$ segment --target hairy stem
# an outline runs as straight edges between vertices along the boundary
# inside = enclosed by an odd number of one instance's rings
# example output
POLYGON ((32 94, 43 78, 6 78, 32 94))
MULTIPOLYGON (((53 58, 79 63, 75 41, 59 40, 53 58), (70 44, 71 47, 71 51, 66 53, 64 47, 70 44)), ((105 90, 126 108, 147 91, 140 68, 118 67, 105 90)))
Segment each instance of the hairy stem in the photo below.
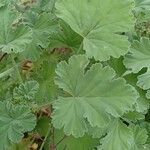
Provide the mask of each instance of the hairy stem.
POLYGON ((15 58, 14 60, 14 55, 12 53, 11 58, 12 62, 14 67, 15 67, 16 72, 20 83, 24 83, 23 82, 19 69, 17 64, 16 63, 15 58))
POLYGON ((55 139, 55 129, 52 125, 52 132, 51 130, 52 136, 52 144, 50 146, 50 150, 56 150, 55 139))
POLYGON ((45 137, 39 150, 42 150, 49 135, 51 130, 51 127, 49 127, 45 137))
POLYGON ((3 59, 7 54, 8 53, 3 53, 5 54, 0 55, 0 63, 3 59))
POLYGON ((54 146, 55 144, 55 136, 54 138, 55 130, 53 126, 52 131, 52 140, 54 146))
POLYGON ((77 54, 81 54, 80 53, 83 49, 83 42, 81 42, 80 46, 77 52, 77 54))
POLYGON ((0 79, 4 77, 9 76, 13 71, 14 73, 15 68, 13 67, 1 73, 0 74, 0 79))

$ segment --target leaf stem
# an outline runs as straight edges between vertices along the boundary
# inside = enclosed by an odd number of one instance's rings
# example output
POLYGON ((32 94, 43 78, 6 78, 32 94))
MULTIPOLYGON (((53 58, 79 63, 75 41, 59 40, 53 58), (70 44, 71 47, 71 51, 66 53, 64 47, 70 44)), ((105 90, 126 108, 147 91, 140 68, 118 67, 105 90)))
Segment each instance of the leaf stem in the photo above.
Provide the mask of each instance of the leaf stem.
POLYGON ((66 144, 63 150, 66 150, 67 147, 66 144))
POLYGON ((77 52, 77 54, 81 54, 80 53, 83 49, 83 42, 81 42, 80 46, 77 52))
POLYGON ((1 55, 0 58, 0 63, 3 59, 7 54, 8 53, 6 53, 5 53, 1 55))
POLYGON ((49 135, 51 130, 51 127, 49 127, 45 137, 39 150, 42 150, 49 135))
POLYGON ((15 70, 14 67, 11 68, 1 73, 0 74, 0 79, 4 77, 8 76, 15 70))
POLYGON ((52 141, 54 146, 55 144, 55 136, 54 138, 55 134, 55 130, 53 126, 52 131, 52 141))
POLYGON ((11 57, 12 63, 15 68, 18 78, 20 83, 24 83, 23 82, 19 69, 17 64, 16 63, 15 58, 14 60, 14 55, 12 53, 11 57))
POLYGON ((66 136, 65 134, 61 140, 57 142, 56 147, 65 139, 68 137, 66 136))

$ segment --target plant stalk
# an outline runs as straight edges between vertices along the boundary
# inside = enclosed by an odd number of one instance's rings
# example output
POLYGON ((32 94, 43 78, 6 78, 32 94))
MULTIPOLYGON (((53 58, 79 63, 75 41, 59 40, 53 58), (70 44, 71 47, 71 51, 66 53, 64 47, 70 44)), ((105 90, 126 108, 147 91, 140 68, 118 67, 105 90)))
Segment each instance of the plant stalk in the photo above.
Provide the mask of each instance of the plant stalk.
POLYGON ((45 137, 39 150, 42 150, 49 135, 51 130, 51 127, 49 127, 45 137))
POLYGON ((1 73, 0 74, 0 79, 4 77, 9 76, 13 71, 14 73, 15 68, 13 67, 1 73))
POLYGON ((83 42, 81 42, 80 46, 77 52, 77 54, 81 54, 80 53, 83 49, 83 42))
POLYGON ((17 64, 16 63, 15 58, 14 60, 14 55, 12 53, 11 57, 12 63, 15 68, 17 75, 18 78, 20 83, 24 83, 23 82, 19 69, 17 64))

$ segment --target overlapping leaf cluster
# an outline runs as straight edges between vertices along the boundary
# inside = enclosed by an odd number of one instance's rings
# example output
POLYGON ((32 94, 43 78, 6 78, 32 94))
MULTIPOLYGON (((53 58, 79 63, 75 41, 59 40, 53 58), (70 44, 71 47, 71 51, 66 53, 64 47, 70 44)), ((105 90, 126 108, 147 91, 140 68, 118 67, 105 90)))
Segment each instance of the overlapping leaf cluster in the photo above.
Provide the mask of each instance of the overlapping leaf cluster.
POLYGON ((130 0, 56 0, 1 0, 0 5, 0 107, 0 150, 16 149, 22 145, 27 148, 33 144, 35 139, 33 135, 38 134, 42 143, 38 143, 38 148, 46 150, 53 149, 64 150, 90 150, 94 149, 101 150, 150 150, 150 138, 149 134, 150 124, 149 102, 150 96, 150 41, 149 36, 150 26, 146 26, 146 30, 143 30, 143 24, 148 25, 150 17, 149 14, 150 0, 130 0), (24 140, 29 141, 27 144, 22 144, 24 140), (24 133, 28 134, 27 138, 24 133))

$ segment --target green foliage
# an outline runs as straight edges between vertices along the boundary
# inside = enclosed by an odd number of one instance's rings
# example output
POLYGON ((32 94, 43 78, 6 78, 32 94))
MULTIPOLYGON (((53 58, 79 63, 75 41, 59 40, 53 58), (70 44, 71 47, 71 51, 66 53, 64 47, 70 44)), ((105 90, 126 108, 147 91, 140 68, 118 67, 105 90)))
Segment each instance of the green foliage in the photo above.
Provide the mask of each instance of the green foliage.
POLYGON ((115 117, 119 117, 123 115, 127 111, 132 110, 132 106, 135 102, 138 95, 132 86, 126 85, 125 80, 121 79, 122 78, 115 79, 115 72, 109 67, 105 67, 103 68, 101 64, 95 64, 84 74, 85 70, 84 70, 89 62, 87 58, 83 55, 78 55, 70 58, 69 63, 61 62, 58 66, 56 70, 57 75, 55 81, 58 86, 67 92, 72 96, 68 97, 59 97, 57 101, 54 104, 54 112, 53 121, 54 127, 59 128, 64 128, 64 132, 68 135, 73 135, 76 137, 81 137, 87 132, 87 128, 86 121, 88 121, 92 127, 103 127, 109 123, 111 116, 115 117), (88 82, 88 87, 87 85, 88 82))
MULTIPOLYGON (((138 73, 141 69, 146 68, 147 70, 148 71, 138 76, 138 80, 137 85, 141 88, 145 90, 149 90, 150 88, 150 80, 149 82, 150 76, 150 72, 149 74, 150 67, 149 63, 150 61, 149 56, 150 56, 149 52, 150 48, 150 42, 148 38, 142 38, 140 42, 139 41, 135 41, 132 45, 131 49, 131 53, 126 56, 124 63, 128 69, 131 69, 133 73, 138 73)), ((150 98, 149 91, 147 93, 147 97, 150 98)))
POLYGON ((31 32, 29 28, 25 27, 25 26, 18 23, 17 16, 16 12, 11 11, 11 8, 8 6, 4 6, 0 8, 0 16, 1 20, 0 25, 1 30, 0 35, 0 50, 4 52, 10 53, 14 52, 16 53, 24 51, 26 46, 31 42, 31 32))
POLYGON ((0 0, 0 150, 25 150, 29 149, 40 150, 144 150, 150 150, 150 0, 0 0))
POLYGON ((107 60, 112 56, 116 58, 117 58, 127 53, 129 47, 129 43, 126 37, 119 34, 121 32, 125 32, 129 30, 133 25, 134 21, 131 15, 131 12, 132 0, 123 1, 117 0, 110 2, 110 0, 94 0, 96 1, 90 0, 60 0, 56 3, 57 15, 58 17, 62 19, 70 25, 73 30, 79 34, 84 38, 83 43, 83 49, 86 50, 86 53, 88 57, 93 57, 97 60, 103 60, 101 61, 107 60))
POLYGON ((35 96, 39 89, 39 85, 38 82, 34 81, 28 81, 24 83, 23 83, 14 89, 13 94, 14 99, 29 100, 34 100, 35 96))
POLYGON ((10 145, 14 143, 18 143, 23 137, 23 133, 29 131, 30 131, 34 128, 36 123, 36 119, 35 117, 27 107, 23 106, 13 106, 12 104, 3 102, 0 102, 0 139, 1 137, 0 145, 0 149, 7 149, 10 145))
POLYGON ((139 126, 129 127, 128 127, 121 122, 119 121, 115 121, 112 125, 111 131, 109 131, 107 136, 101 140, 102 145, 99 148, 99 150, 121 150, 119 149, 126 150, 141 150, 146 149, 147 146, 145 144, 147 140, 147 131, 145 129, 141 129, 139 126))

